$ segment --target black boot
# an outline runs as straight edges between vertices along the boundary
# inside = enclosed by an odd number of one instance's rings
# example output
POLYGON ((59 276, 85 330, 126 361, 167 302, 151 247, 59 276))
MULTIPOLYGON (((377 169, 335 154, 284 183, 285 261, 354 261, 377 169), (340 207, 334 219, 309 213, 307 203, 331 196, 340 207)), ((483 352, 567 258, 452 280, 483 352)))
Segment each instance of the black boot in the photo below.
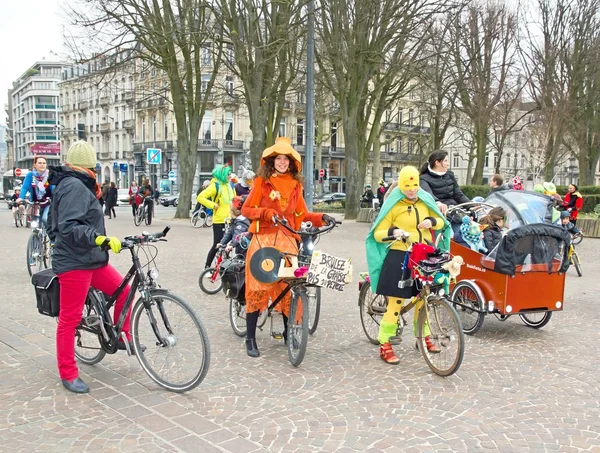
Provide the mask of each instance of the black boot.
POLYGON ((246 315, 247 331, 246 346, 248 355, 255 358, 260 356, 255 337, 257 324, 260 313, 259 310, 255 312, 247 313, 246 315))
POLYGON ((284 343, 287 344, 288 325, 288 317, 282 313, 282 317, 284 326, 283 331, 283 335, 284 343))
POLYGON ((258 349, 256 341, 255 338, 245 339, 247 351, 248 356, 253 357, 253 358, 260 357, 260 353, 258 349))

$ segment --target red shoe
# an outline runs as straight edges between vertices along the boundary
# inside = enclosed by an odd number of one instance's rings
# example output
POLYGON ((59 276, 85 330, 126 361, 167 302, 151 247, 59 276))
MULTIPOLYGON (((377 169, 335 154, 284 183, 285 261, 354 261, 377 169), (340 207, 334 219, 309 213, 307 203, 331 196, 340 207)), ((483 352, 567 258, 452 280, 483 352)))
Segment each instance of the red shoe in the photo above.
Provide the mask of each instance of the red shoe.
POLYGON ((426 336, 428 337, 425 337, 425 342, 428 352, 433 353, 439 353, 441 352, 440 348, 431 341, 431 337, 430 336, 426 336))
POLYGON ((389 342, 380 345, 380 356, 386 363, 394 365, 398 365, 400 361, 394 352, 390 343, 389 342))

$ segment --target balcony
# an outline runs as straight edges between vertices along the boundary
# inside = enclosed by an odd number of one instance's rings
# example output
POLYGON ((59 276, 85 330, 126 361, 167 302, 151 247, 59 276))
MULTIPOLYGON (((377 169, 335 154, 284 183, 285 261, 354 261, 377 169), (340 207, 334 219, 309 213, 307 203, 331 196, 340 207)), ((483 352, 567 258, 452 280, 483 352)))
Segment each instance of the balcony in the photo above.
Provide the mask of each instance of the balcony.
POLYGON ((240 102, 240 98, 238 95, 234 94, 226 94, 224 98, 224 104, 227 105, 238 105, 240 102))
POLYGON ((147 148, 160 149, 164 152, 170 153, 174 151, 174 142, 170 140, 165 141, 143 142, 133 144, 133 153, 145 153, 147 148))
POLYGON ((122 99, 127 102, 130 103, 134 101, 134 92, 132 91, 124 91, 126 92, 122 93, 122 99))
POLYGON ((52 119, 37 119, 36 122, 37 125, 56 125, 56 120, 52 119))
POLYGON ((416 126, 411 124, 393 123, 381 123, 382 130, 402 132, 406 133, 411 134, 430 135, 431 131, 430 127, 426 127, 416 126))
POLYGON ((101 124, 100 125, 100 132, 103 133, 109 133, 111 129, 110 126, 111 126, 110 123, 103 123, 101 124))
MULTIPOLYGON (((35 104, 35 109, 48 110, 54 110, 56 109, 56 105, 54 104, 35 104)), ((64 107, 66 106, 63 106, 63 110, 64 112, 64 107)))
POLYGON ((199 139, 198 142, 198 148, 201 149, 211 149, 218 150, 218 140, 214 139, 199 139))
POLYGON ((83 101, 79 103, 79 109, 85 112, 86 111, 89 109, 89 101, 83 101))
POLYGON ((123 126, 126 130, 130 131, 134 129, 135 127, 135 121, 131 119, 123 121, 123 126))
POLYGON ((225 140, 223 146, 225 150, 243 150, 244 142, 240 140, 225 140))
POLYGON ((284 100, 284 104, 283 106, 284 110, 291 110, 291 102, 286 100, 285 102, 284 100))
POLYGON ((110 98, 107 96, 103 96, 99 99, 99 103, 101 107, 106 107, 108 106, 110 102, 110 98))
POLYGON ((295 102, 295 109, 297 110, 304 111, 306 108, 306 103, 302 102, 295 102))

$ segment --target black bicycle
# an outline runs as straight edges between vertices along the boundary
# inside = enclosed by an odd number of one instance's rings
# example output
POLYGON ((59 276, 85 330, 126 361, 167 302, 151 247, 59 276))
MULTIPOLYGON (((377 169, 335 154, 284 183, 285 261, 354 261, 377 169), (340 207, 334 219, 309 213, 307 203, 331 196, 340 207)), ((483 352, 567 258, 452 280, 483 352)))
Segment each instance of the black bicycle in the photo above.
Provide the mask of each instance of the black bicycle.
POLYGON ((154 234, 144 233, 138 236, 126 236, 121 247, 130 251, 133 264, 115 293, 110 298, 98 290, 90 289, 83 311, 83 315, 75 335, 75 356, 81 362, 90 365, 98 363, 108 354, 117 353, 117 340, 122 339, 129 355, 135 355, 146 374, 161 387, 174 392, 183 392, 193 389, 203 381, 209 368, 211 352, 207 333, 200 319, 187 302, 156 284, 158 269, 154 267, 158 249, 150 244, 163 240, 171 227, 166 227, 164 231, 154 234), (123 310, 118 320, 114 323, 109 311, 130 282, 131 284, 123 310), (133 307, 131 321, 132 351, 123 329, 125 318, 133 302, 137 290, 141 295, 133 307), (142 265, 138 254, 141 250, 146 256, 148 264, 142 265))
POLYGON ((141 225, 142 221, 146 223, 146 225, 151 225, 152 221, 153 211, 153 203, 154 203, 152 198, 148 196, 142 198, 142 203, 138 207, 136 213, 134 217, 134 224, 137 226, 141 225))
MULTIPOLYGON (((306 276, 301 277, 287 278, 282 279, 287 285, 277 297, 260 316, 257 327, 261 330, 269 317, 271 320, 270 335, 277 339, 283 338, 283 334, 273 331, 273 310, 291 290, 292 296, 288 319, 286 344, 288 348, 288 357, 291 364, 296 367, 301 364, 305 355, 308 341, 312 297, 309 292, 317 289, 316 285, 307 283, 306 276)), ((308 237, 314 238, 322 234, 329 232, 342 222, 335 222, 319 228, 311 227, 309 232, 306 228, 297 231, 290 227, 285 219, 276 218, 276 224, 301 237, 301 248, 304 240, 308 237)), ((304 249, 305 253, 298 256, 298 265, 303 262, 305 266, 308 252, 312 257, 312 250, 304 249)), ((318 322, 318 308, 312 322, 315 330, 318 322)), ((320 287, 317 294, 320 308, 320 287)), ((306 245, 313 241, 306 241, 306 245)), ((289 255, 282 252, 282 256, 289 255)))

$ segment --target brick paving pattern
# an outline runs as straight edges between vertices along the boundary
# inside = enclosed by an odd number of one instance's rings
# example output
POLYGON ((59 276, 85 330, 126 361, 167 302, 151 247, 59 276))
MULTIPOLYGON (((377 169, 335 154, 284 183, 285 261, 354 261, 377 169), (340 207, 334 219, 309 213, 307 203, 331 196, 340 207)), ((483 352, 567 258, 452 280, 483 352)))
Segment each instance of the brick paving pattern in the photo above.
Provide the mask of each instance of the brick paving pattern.
MULTIPOLYGON (((186 299, 199 313, 209 333, 212 353, 211 367, 205 381, 191 393, 175 394, 162 390, 144 374, 135 358, 121 353, 106 357, 99 366, 80 365, 81 376, 92 388, 88 395, 74 395, 64 389, 58 378, 54 348, 55 320, 37 314, 33 292, 25 268, 25 249, 28 231, 10 224, 10 212, 1 205, 0 228, 4 251, 0 267, 1 314, 0 328, 0 450, 64 452, 159 452, 170 451, 211 452, 382 452, 453 452, 457 451, 546 452, 600 451, 600 425, 598 361, 598 300, 600 265, 594 258, 600 251, 599 240, 585 239, 580 247, 585 277, 578 278, 573 269, 568 272, 564 312, 556 313, 547 327, 536 331, 511 318, 503 323, 488 315, 482 328, 474 337, 467 336, 465 357, 459 373, 446 379, 432 374, 415 348, 412 333, 407 331, 396 350, 402 362, 397 368, 384 364, 362 332, 358 310, 357 272, 366 270, 363 241, 368 225, 349 222, 323 239, 317 247, 341 257, 352 257, 356 279, 342 294, 324 290, 319 328, 309 341, 307 354, 300 368, 290 366, 283 342, 268 338, 268 325, 257 335, 262 358, 247 358, 242 338, 235 336, 228 322, 228 305, 222 295, 206 296, 198 290, 197 279, 213 234, 209 229, 195 230, 186 222, 167 219, 175 210, 157 206, 157 219, 154 226, 135 228, 127 208, 119 208, 117 220, 107 220, 109 235, 123 236, 144 230, 157 231, 170 224, 169 242, 158 246, 159 283, 186 299)), ((111 262, 124 272, 129 268, 128 255, 111 256, 111 262)))

